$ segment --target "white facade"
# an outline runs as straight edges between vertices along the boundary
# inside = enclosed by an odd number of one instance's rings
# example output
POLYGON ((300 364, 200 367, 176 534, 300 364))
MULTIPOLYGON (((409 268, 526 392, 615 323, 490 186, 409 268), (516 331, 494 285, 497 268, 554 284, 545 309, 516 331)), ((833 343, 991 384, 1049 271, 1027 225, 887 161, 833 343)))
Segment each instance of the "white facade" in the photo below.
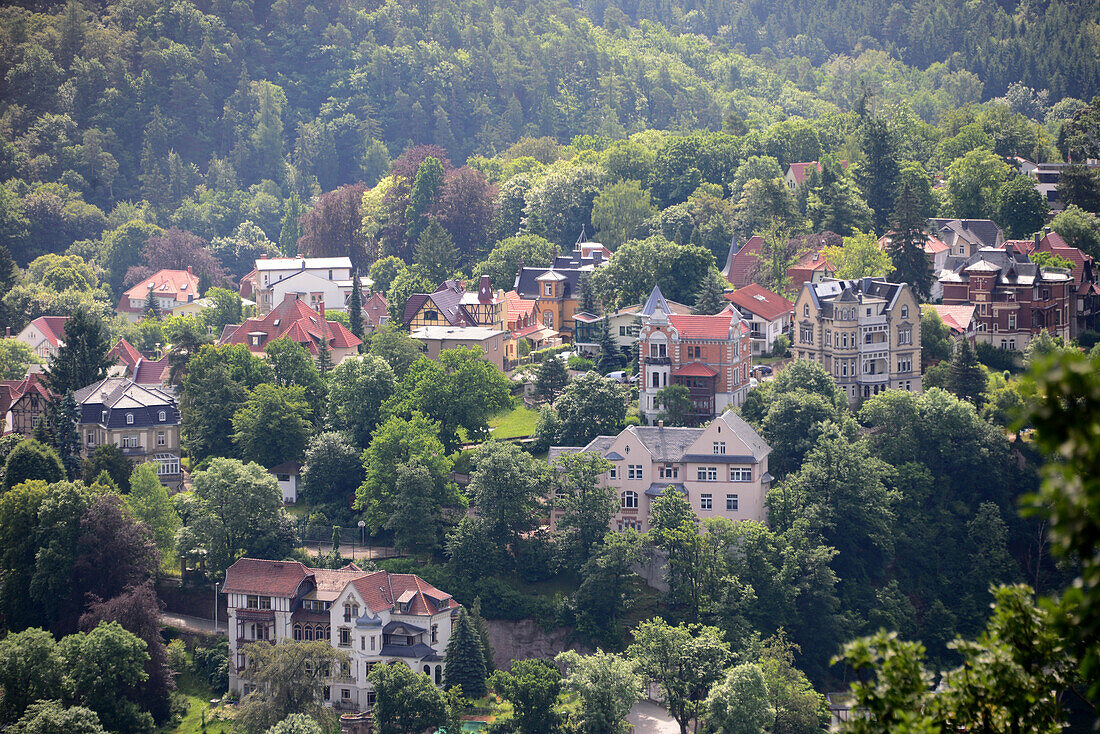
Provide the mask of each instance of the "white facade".
POLYGON ((262 258, 256 261, 255 288, 257 306, 261 314, 269 312, 275 305, 282 303, 287 294, 305 294, 302 299, 321 312, 321 304, 326 309, 344 310, 345 306, 345 287, 349 293, 352 281, 352 265, 349 257, 313 258, 262 258))

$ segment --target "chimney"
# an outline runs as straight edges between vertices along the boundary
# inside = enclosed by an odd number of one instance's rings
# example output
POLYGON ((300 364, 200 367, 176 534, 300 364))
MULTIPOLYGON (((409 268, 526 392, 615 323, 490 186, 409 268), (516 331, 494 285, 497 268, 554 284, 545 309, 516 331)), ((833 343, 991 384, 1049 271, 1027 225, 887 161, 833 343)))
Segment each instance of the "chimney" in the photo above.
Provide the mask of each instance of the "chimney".
POLYGON ((1037 250, 1039 246, 1040 242, 1040 235, 1037 231, 1034 235, 1034 241, 1035 249, 1037 250))
POLYGON ((1045 226, 1044 229, 1044 234, 1047 235, 1051 234, 1052 230, 1050 226, 1045 226))
POLYGON ((325 317, 325 303, 323 299, 318 306, 318 311, 319 315, 323 318, 325 317))
POLYGON ((12 330, 10 326, 6 327, 6 337, 11 339, 12 335, 12 330))
POLYGON ((479 286, 479 300, 484 302, 492 299, 493 295, 489 275, 481 275, 479 286))
POLYGON ((187 268, 187 272, 189 275, 193 275, 193 267, 190 265, 188 265, 187 268))

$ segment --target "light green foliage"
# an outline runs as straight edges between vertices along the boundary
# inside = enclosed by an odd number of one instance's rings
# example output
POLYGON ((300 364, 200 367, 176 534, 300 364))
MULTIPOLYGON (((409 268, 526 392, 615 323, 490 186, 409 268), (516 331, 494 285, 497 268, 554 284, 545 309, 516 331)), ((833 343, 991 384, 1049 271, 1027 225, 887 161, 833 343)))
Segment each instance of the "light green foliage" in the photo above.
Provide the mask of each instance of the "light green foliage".
POLYGON ((1063 211, 1057 214, 1051 222, 1052 229, 1056 232, 1071 246, 1076 247, 1095 258, 1100 256, 1100 217, 1093 213, 1085 211, 1076 205, 1070 205, 1063 211))
POLYGON ((397 272, 386 294, 390 319, 396 325, 401 325, 406 302, 410 296, 416 293, 429 293, 434 292, 438 284, 429 278, 417 265, 411 268, 397 272))
POLYGON ((544 238, 533 234, 521 234, 500 241, 490 252, 486 259, 473 267, 473 275, 478 276, 485 274, 490 275, 493 289, 512 290, 520 263, 527 267, 539 267, 549 265, 552 255, 552 244, 544 238))
POLYGON ((960 218, 983 219, 993 218, 997 213, 999 202, 998 195, 1002 186, 1009 177, 1010 170, 1007 164, 992 152, 986 149, 974 149, 953 162, 947 169, 947 190, 952 215, 960 218))
POLYGON ((370 277, 373 282, 372 288, 376 292, 385 294, 399 273, 406 269, 406 265, 400 258, 390 255, 375 261, 370 268, 370 277))
POLYGON ((564 453, 553 465, 553 475, 555 492, 554 507, 562 512, 556 523, 560 534, 559 542, 565 559, 576 568, 582 567, 590 558, 596 545, 603 539, 611 520, 619 505, 614 489, 602 484, 600 477, 610 469, 610 463, 597 453, 591 452, 564 453))
POLYGON ((293 713, 267 730, 266 734, 323 734, 323 731, 317 721, 312 717, 306 714, 297 713, 293 713))
POLYGON ((64 468, 58 455, 51 447, 44 445, 33 439, 28 439, 22 441, 11 450, 5 462, 3 486, 4 491, 8 491, 17 485, 29 480, 41 480, 48 483, 62 481, 66 476, 64 468))
POLYGON ((243 320, 243 303, 240 295, 234 291, 218 287, 212 287, 207 290, 204 297, 211 301, 211 307, 204 310, 199 314, 206 326, 213 328, 216 334, 220 334, 224 326, 231 324, 241 324, 243 320))
POLYGON ((644 190, 639 181, 623 180, 606 187, 594 199, 592 211, 592 222, 601 241, 613 250, 633 236, 637 228, 656 211, 648 191, 644 190))
POLYGON ((598 651, 594 655, 582 656, 574 651, 565 651, 556 657, 555 662, 567 669, 563 687, 579 695, 580 709, 577 723, 585 734, 622 734, 628 729, 625 719, 631 708, 642 692, 642 680, 633 661, 615 654, 598 651))
POLYGON ((2 339, 0 343, 0 379, 9 380, 20 380, 25 377, 30 366, 42 364, 42 360, 24 343, 15 339, 2 339))
POLYGON ((148 658, 145 642, 124 629, 118 622, 103 622, 90 632, 73 634, 63 638, 59 644, 60 654, 66 667, 63 685, 66 700, 96 712, 106 730, 123 734, 135 734, 151 732, 153 727, 153 717, 141 708, 138 687, 147 677, 144 667, 148 658))
POLYGON ((922 362, 926 364, 936 360, 943 362, 951 359, 954 347, 954 342, 951 336, 950 328, 944 323, 935 309, 931 307, 923 307, 921 315, 921 332, 922 362))
POLYGON ((555 402, 554 409, 561 422, 560 428, 554 440, 562 445, 583 446, 599 435, 614 435, 622 428, 626 416, 627 388, 597 374, 591 372, 571 381, 555 402))
POLYGON ((745 663, 732 668, 725 677, 711 688, 704 705, 707 730, 720 734, 762 734, 767 730, 766 725, 774 718, 774 711, 769 704, 767 688, 761 669, 753 663, 745 663))
POLYGON ((842 247, 826 247, 822 253, 836 269, 836 277, 844 279, 861 278, 871 276, 885 276, 892 270, 893 266, 887 253, 878 247, 878 243, 873 234, 856 231, 852 236, 844 237, 842 247))
POLYGON ((414 734, 442 726, 447 720, 447 707, 444 695, 425 675, 412 671, 406 664, 392 665, 375 665, 367 677, 377 695, 377 702, 373 711, 375 725, 379 734, 414 734))
POLYGON ((233 416, 233 440, 239 454, 245 461, 256 462, 269 468, 287 461, 301 461, 311 432, 312 407, 306 401, 304 388, 296 385, 283 387, 263 383, 252 391, 244 404, 233 416))
MULTIPOLYGON (((383 358, 373 353, 362 357, 346 359, 330 372, 326 423, 329 428, 346 433, 356 446, 366 446, 375 427, 381 418, 383 402, 393 393, 396 386, 394 370, 383 358)), ((371 348, 381 353, 385 347, 384 341, 401 343, 401 334, 376 333, 372 339, 371 348)))
POLYGON ((415 361, 423 355, 421 344, 399 328, 390 324, 386 324, 375 331, 370 338, 370 356, 378 357, 388 364, 394 373, 404 375, 415 361))
POLYGON ((325 706, 324 691, 329 675, 341 669, 348 661, 347 653, 336 649, 326 641, 300 641, 285 640, 276 645, 262 642, 249 644, 244 649, 249 659, 249 680, 256 689, 242 699, 236 721, 247 734, 260 734, 294 714, 303 714, 318 722, 323 722, 321 729, 325 731, 334 724, 331 710, 325 706))
POLYGON ((543 498, 548 477, 545 463, 537 460, 517 445, 490 440, 476 450, 473 457, 474 470, 466 491, 471 506, 484 521, 488 538, 502 548, 516 545, 523 533, 536 528, 538 519, 543 516, 543 498))
POLYGON ((558 714, 554 709, 562 684, 562 676, 556 667, 541 659, 515 660, 509 672, 498 671, 493 674, 489 682, 491 690, 512 704, 513 710, 512 720, 518 734, 541 734, 555 729, 558 724, 558 714))
POLYGON ((28 707, 26 714, 8 730, 14 733, 27 734, 107 734, 96 712, 82 706, 63 707, 59 702, 51 700, 41 700, 28 707))
POLYGON ((693 406, 687 386, 674 384, 660 389, 655 396, 657 403, 661 409, 657 419, 672 427, 687 425, 687 415, 693 406))
POLYGON ((615 305, 624 306, 643 301, 656 285, 668 299, 683 302, 693 302, 699 284, 714 265, 714 257, 709 250, 689 244, 675 244, 660 236, 653 236, 643 240, 630 240, 618 248, 608 263, 597 270, 593 276, 593 283, 605 308, 610 309, 615 305))
POLYGON ((804 673, 795 666, 794 654, 799 648, 788 641, 782 627, 777 634, 763 641, 754 658, 762 673, 767 689, 768 700, 775 715, 770 730, 775 734, 807 734, 821 731, 829 717, 827 702, 824 696, 815 690, 804 673))
POLYGON ((532 216, 542 224, 543 230, 534 233, 544 235, 549 241, 563 248, 571 246, 580 234, 581 227, 586 225, 591 229, 591 217, 595 198, 604 188, 608 181, 607 173, 593 164, 583 164, 551 171, 526 194, 527 206, 526 210, 529 226, 532 216))
POLYGON ((180 518, 173 507, 166 488, 159 480, 155 462, 145 462, 135 467, 130 477, 130 492, 126 499, 127 504, 136 519, 147 524, 152 531, 158 549, 162 555, 168 554, 174 546, 176 532, 180 526, 180 518))
POLYGON ((305 347, 284 337, 269 343, 265 348, 268 364, 271 366, 276 384, 283 387, 298 386, 303 389, 303 397, 313 417, 314 424, 318 424, 324 414, 324 402, 326 391, 326 385, 312 357, 305 347))

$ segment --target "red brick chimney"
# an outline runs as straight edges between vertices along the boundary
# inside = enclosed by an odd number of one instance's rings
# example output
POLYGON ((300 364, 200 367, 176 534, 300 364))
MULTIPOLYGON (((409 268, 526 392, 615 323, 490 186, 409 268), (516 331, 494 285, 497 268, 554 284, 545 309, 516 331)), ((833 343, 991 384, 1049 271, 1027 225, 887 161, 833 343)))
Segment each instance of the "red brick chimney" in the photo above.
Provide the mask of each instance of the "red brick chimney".
POLYGON ((319 302, 318 312, 323 319, 325 316, 325 304, 324 300, 319 302))
POLYGON ((187 268, 187 272, 189 275, 193 275, 193 267, 190 265, 188 265, 187 268))

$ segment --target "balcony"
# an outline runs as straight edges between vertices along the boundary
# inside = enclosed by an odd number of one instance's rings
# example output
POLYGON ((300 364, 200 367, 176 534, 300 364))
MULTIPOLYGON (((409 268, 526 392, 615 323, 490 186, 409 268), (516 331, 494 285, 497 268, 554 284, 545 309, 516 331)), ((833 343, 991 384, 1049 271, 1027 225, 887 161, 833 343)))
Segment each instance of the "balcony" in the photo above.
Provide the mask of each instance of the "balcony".
POLYGON ((890 344, 885 340, 868 343, 862 341, 858 346, 858 351, 862 354, 880 353, 884 355, 889 352, 890 344))
POLYGON ((887 318, 885 314, 880 314, 878 315, 867 316, 861 315, 858 319, 858 323, 861 327, 864 326, 883 325, 887 323, 887 318))
POLYGON ((123 455, 128 456, 144 456, 146 453, 146 448, 138 446, 140 447, 123 447, 122 450, 123 455))
POLYGON ((644 362, 648 365, 670 365, 670 358, 666 356, 659 357, 649 356, 644 356, 644 362))
POLYGON ((884 371, 882 372, 860 374, 859 382, 863 384, 883 384, 888 382, 889 378, 889 373, 884 371))

